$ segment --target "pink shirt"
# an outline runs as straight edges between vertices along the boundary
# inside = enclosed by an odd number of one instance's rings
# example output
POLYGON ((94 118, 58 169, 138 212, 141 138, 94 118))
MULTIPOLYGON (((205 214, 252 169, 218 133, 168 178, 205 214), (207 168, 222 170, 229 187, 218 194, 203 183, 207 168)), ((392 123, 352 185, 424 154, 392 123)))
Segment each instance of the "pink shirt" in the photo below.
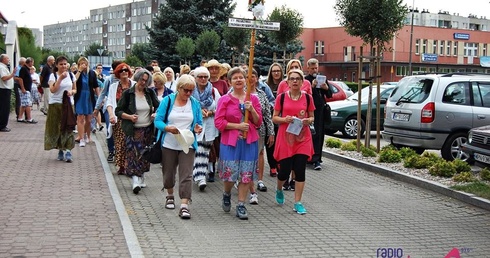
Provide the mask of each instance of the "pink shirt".
MULTIPOLYGON (((291 157, 296 154, 303 154, 307 156, 309 161, 314 153, 311 131, 308 126, 303 126, 299 135, 296 135, 286 132, 289 123, 283 123, 279 125, 278 133, 276 139, 273 157, 278 161, 291 157)), ((289 96, 288 92, 286 92, 284 98, 284 104, 281 117, 285 117, 289 115, 297 117, 301 119, 309 117, 308 111, 314 111, 315 107, 311 95, 305 95, 304 92, 298 100, 292 100, 289 96), (307 103, 306 97, 310 98, 309 106, 307 111, 307 103)), ((280 95, 278 94, 275 104, 274 110, 279 111, 281 110, 280 95)))
MULTIPOLYGON (((277 95, 278 95, 289 90, 289 85, 288 85, 286 80, 284 80, 280 82, 277 89, 277 95)), ((308 80, 304 80, 300 90, 312 95, 312 91, 311 84, 308 80)))
MULTIPOLYGON (((233 97, 231 93, 223 96, 219 99, 214 121, 216 127, 221 133, 221 143, 225 145, 235 146, 242 131, 235 129, 225 129, 228 123, 241 123, 244 117, 244 116, 240 108, 240 102, 238 98, 233 97)), ((254 108, 259 116, 257 124, 253 124, 251 114, 249 114, 249 128, 246 140, 248 144, 257 141, 259 138, 258 129, 262 122, 262 117, 261 106, 258 97, 254 95, 250 95, 250 99, 254 108)))

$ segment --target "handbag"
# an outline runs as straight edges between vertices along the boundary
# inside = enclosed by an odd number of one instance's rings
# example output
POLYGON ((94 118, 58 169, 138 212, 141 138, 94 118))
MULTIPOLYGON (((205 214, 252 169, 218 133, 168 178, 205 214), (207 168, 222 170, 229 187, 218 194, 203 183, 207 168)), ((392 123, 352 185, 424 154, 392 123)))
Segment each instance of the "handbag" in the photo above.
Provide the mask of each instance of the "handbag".
POLYGON ((162 155, 161 138, 162 138, 159 134, 158 140, 147 146, 141 151, 141 158, 142 158, 152 164, 156 164, 161 163, 162 159, 162 155))
MULTIPOLYGON (((163 133, 162 134, 159 130, 156 136, 157 140, 155 141, 151 144, 145 147, 140 153, 140 158, 141 158, 147 161, 152 164, 157 164, 162 162, 162 145, 161 141, 163 133)), ((170 110, 170 99, 167 95, 165 98, 168 98, 167 104, 167 108, 163 122, 167 123, 168 121, 168 117, 170 110)))

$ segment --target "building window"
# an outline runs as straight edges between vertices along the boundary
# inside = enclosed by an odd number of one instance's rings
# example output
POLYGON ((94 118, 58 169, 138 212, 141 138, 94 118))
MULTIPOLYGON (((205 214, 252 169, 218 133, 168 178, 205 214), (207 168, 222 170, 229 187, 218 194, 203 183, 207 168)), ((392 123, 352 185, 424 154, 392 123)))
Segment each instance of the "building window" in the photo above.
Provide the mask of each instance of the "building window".
POLYGON ((487 45, 489 44, 483 44, 482 49, 482 56, 487 56, 487 45))
POLYGON ((439 42, 439 55, 441 55, 441 57, 444 53, 444 46, 445 42, 446 41, 442 40, 440 41, 439 42))
POLYGON ((420 54, 420 39, 416 39, 415 46, 415 53, 416 55, 420 54))
POLYGON ((458 41, 455 41, 453 47, 453 56, 457 56, 458 54, 458 41))
POLYGON ((428 40, 427 39, 423 39, 422 46, 422 53, 427 53, 427 44, 428 40))
POLYGON ((433 40, 432 53, 433 54, 437 54, 437 43, 438 41, 437 40, 433 40))
POLYGON ((324 53, 324 41, 315 41, 315 55, 323 55, 324 53))
POLYGON ((464 43, 464 56, 478 56, 478 43, 464 43))
POLYGON ((452 41, 448 41, 446 47, 446 55, 449 56, 451 55, 451 47, 452 41))

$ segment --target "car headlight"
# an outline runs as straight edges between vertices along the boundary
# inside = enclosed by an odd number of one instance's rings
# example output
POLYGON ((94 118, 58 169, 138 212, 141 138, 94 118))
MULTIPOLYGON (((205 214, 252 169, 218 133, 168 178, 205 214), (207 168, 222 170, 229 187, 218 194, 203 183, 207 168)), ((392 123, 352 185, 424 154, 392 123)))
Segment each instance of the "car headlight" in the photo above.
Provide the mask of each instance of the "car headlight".
POLYGON ((333 117, 338 115, 338 112, 336 111, 331 111, 331 116, 333 117))
POLYGON ((468 142, 471 144, 472 143, 473 133, 471 130, 468 135, 468 142))

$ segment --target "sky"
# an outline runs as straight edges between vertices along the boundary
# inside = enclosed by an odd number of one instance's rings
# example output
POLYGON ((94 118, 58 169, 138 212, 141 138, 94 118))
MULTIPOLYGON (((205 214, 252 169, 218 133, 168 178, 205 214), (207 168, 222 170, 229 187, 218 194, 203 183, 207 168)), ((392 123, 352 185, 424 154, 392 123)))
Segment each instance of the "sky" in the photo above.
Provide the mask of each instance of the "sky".
MULTIPOLYGON (((86 0, 81 4, 77 4, 76 7, 70 5, 70 1, 62 0, 46 0, 40 1, 36 0, 22 1, 22 5, 12 0, 0 0, 0 11, 7 20, 15 20, 19 26, 23 27, 36 28, 42 29, 43 25, 47 25, 83 19, 90 15, 90 10, 109 6, 132 2, 131 0, 86 0)), ((328 27, 339 26, 338 18, 333 8, 337 0, 265 0, 265 19, 275 7, 280 7, 284 5, 291 9, 296 10, 302 14, 304 18, 304 27, 311 28, 328 27)), ((427 9, 432 13, 436 13, 440 10, 447 11, 451 14, 458 13, 462 16, 467 16, 473 14, 479 16, 486 16, 490 6, 489 0, 473 0, 466 2, 471 4, 459 1, 435 0, 403 0, 403 2, 409 6, 413 5, 420 10, 427 9)), ((237 6, 235 10, 234 17, 241 18, 253 18, 252 13, 247 11, 248 0, 235 0, 237 6)), ((490 13, 487 18, 490 19, 490 13)))

